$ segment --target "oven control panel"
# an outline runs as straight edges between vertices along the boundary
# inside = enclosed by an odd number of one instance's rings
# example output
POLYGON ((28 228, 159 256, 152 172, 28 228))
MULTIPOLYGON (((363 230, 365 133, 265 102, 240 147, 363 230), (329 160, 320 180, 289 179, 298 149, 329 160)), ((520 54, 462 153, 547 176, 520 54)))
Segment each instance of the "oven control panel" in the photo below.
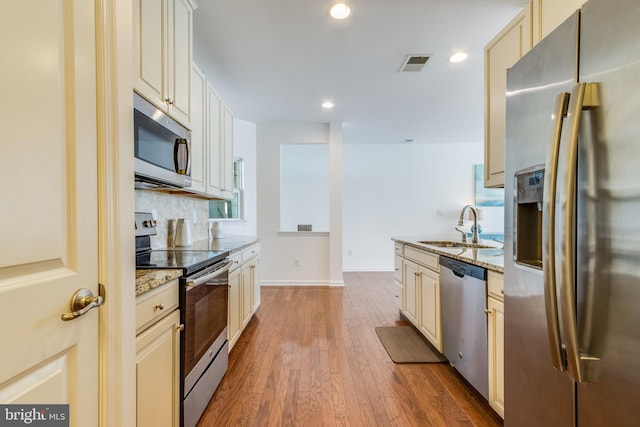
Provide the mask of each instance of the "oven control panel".
POLYGON ((135 212, 135 236, 148 236, 157 234, 156 229, 157 222, 153 217, 151 213, 145 212, 135 212))

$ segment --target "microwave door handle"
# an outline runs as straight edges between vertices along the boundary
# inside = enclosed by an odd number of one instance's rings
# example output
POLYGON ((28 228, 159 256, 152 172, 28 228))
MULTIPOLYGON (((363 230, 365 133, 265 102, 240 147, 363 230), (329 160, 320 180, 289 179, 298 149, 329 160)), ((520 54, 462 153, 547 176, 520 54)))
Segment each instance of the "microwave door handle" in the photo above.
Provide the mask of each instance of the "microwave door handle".
POLYGON ((232 262, 227 260, 222 267, 208 274, 198 277, 193 280, 187 280, 186 285, 186 290, 189 290, 200 285, 209 281, 219 276, 228 271, 232 262))
POLYGON ((186 175, 189 173, 190 165, 190 145, 188 139, 182 138, 177 138, 174 143, 174 165, 175 169, 178 174, 186 175))
POLYGON ((547 322, 547 331, 553 367, 560 371, 565 370, 565 359, 562 348, 557 300, 555 269, 555 211, 557 176, 558 157, 564 119, 566 117, 569 100, 569 93, 563 92, 556 96, 552 118, 553 122, 553 134, 548 144, 544 183, 543 204, 543 236, 542 259, 544 278, 544 297, 547 322))
POLYGON ((568 111, 569 128, 570 136, 568 145, 564 147, 567 151, 566 162, 562 169, 566 174, 565 184, 566 204, 561 214, 564 220, 565 227, 561 236, 561 255, 563 259, 561 289, 560 288, 562 314, 563 334, 565 338, 568 369, 570 375, 576 382, 593 381, 596 370, 598 359, 581 354, 578 340, 576 307, 575 270, 576 194, 577 156, 582 110, 596 107, 599 103, 597 93, 597 84, 577 83, 572 90, 568 111))

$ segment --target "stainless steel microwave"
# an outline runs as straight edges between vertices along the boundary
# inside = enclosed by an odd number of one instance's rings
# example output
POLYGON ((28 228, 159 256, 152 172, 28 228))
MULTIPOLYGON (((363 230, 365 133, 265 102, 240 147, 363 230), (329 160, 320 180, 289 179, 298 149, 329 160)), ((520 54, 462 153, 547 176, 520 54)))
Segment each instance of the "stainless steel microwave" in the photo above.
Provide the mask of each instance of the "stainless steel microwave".
POLYGON ((134 130, 135 174, 136 188, 167 187, 187 187, 191 185, 190 166, 191 168, 190 131, 171 118, 138 94, 134 93, 134 130))

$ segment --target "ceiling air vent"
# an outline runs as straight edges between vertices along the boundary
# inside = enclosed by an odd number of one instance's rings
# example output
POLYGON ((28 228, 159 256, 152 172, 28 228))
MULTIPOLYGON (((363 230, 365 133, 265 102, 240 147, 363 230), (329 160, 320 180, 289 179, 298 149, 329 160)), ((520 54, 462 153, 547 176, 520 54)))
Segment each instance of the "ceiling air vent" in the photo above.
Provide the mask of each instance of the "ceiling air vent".
POLYGON ((428 55, 408 55, 400 67, 399 72, 414 72, 421 71, 424 66, 430 58, 428 55))

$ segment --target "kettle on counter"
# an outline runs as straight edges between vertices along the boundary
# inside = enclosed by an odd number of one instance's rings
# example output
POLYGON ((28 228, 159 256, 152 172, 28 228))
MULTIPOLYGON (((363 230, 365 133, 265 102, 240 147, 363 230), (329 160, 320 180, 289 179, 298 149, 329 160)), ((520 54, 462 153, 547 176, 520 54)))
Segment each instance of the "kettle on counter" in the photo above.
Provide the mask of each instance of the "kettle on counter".
POLYGON ((190 224, 189 220, 183 219, 182 218, 177 220, 176 228, 176 232, 174 242, 175 246, 188 247, 192 245, 191 231, 190 224))

